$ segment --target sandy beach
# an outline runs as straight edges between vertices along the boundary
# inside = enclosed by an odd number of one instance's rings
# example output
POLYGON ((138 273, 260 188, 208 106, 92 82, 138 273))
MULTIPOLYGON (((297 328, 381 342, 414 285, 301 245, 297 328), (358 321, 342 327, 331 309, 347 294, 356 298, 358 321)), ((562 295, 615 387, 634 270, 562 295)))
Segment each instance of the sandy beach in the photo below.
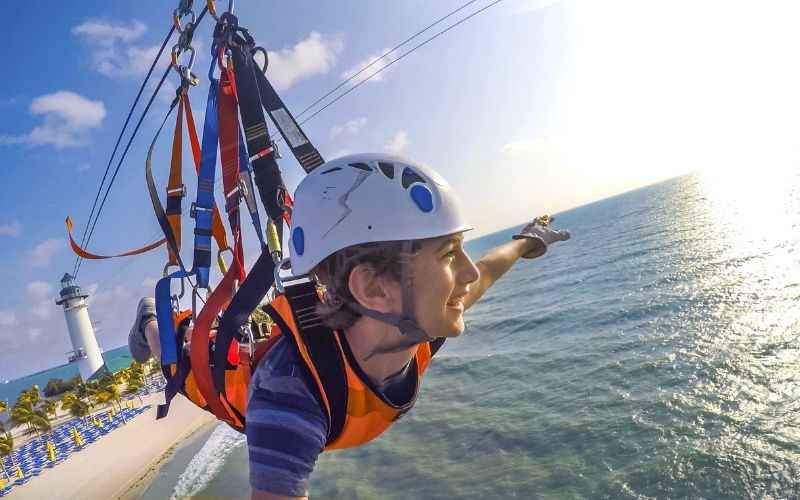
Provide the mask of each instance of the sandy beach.
POLYGON ((28 483, 16 487, 5 497, 12 500, 34 498, 54 498, 91 500, 100 499, 137 498, 153 479, 160 463, 168 459, 176 445, 215 420, 213 415, 200 409, 181 396, 174 398, 167 418, 155 421, 156 406, 164 400, 163 391, 143 398, 145 405, 151 403, 152 407, 81 451, 72 453, 67 460, 51 469, 45 469, 40 476, 32 478, 28 483))

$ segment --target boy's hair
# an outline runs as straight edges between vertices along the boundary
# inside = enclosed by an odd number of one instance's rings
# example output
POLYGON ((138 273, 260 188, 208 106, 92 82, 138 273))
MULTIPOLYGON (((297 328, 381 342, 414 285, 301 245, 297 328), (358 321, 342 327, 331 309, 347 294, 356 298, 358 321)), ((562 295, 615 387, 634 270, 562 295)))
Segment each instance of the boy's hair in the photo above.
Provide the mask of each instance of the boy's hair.
MULTIPOLYGON (((316 281, 323 289, 323 300, 316 308, 324 326, 335 329, 350 328, 362 315, 350 308, 349 304, 357 302, 349 288, 349 277, 354 268, 359 264, 367 264, 372 266, 377 276, 384 276, 399 281, 401 272, 400 259, 402 248, 402 241, 387 241, 383 242, 372 242, 353 245, 340 250, 327 257, 310 271, 316 281)), ((414 242, 413 251, 419 246, 414 242)))

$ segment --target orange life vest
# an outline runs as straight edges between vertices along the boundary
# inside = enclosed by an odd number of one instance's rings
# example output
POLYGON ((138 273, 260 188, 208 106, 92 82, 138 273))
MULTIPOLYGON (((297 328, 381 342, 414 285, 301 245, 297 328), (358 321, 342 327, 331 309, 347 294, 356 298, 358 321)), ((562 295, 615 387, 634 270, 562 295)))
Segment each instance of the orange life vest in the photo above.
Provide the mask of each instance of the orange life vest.
MULTIPOLYGON (((419 345, 410 368, 415 379, 413 393, 400 404, 395 404, 371 388, 348 358, 349 349, 341 333, 321 325, 314 310, 319 299, 312 284, 292 286, 303 290, 298 292, 287 289, 287 295, 279 296, 264 308, 272 317, 274 324, 269 341, 259 346, 252 356, 235 341, 231 344, 225 369, 225 393, 220 395, 222 410, 215 411, 206 401, 198 388, 192 368, 189 354, 182 349, 183 333, 191 318, 188 310, 174 317, 178 348, 178 363, 163 367, 168 380, 167 404, 159 408, 158 419, 166 415, 171 398, 178 392, 183 394, 196 405, 212 413, 235 429, 244 433, 248 385, 253 371, 263 357, 281 337, 287 339, 302 361, 301 366, 309 389, 328 418, 329 428, 325 450, 355 447, 370 441, 381 434, 406 413, 415 403, 421 376, 427 367, 432 356, 431 345, 426 342, 419 345)), ((210 337, 212 348, 214 339, 210 337)))
POLYGON ((335 351, 326 353, 343 366, 346 380, 344 395, 339 391, 331 395, 327 389, 328 383, 323 380, 312 356, 309 352, 309 346, 299 331, 287 299, 283 296, 279 296, 270 305, 285 325, 290 331, 303 363, 312 375, 313 381, 308 379, 307 384, 315 383, 325 405, 323 409, 328 416, 331 432, 325 450, 355 447, 370 441, 382 433, 407 412, 415 403, 421 376, 427 367, 431 357, 431 351, 428 343, 420 344, 412 364, 415 387, 410 399, 399 405, 392 403, 382 395, 374 391, 359 375, 346 355, 341 333, 334 330, 327 330, 334 340, 335 351), (336 407, 346 409, 343 415, 338 417, 336 407), (336 419, 342 419, 341 429, 337 430, 336 419), (332 401, 332 398, 344 398, 344 401, 332 401))

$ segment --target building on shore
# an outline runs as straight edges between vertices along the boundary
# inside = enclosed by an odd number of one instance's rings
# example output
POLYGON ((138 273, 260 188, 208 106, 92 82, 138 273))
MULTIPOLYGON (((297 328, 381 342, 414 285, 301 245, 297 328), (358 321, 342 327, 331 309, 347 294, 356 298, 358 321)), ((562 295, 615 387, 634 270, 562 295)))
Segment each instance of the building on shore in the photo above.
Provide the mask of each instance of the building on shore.
POLYGON ((81 378, 85 381, 94 380, 108 370, 103 359, 88 312, 87 294, 83 293, 80 287, 76 285, 75 278, 66 272, 61 281, 62 288, 60 292, 60 297, 56 300, 56 304, 62 305, 73 349, 68 355, 68 362, 77 364, 81 378))

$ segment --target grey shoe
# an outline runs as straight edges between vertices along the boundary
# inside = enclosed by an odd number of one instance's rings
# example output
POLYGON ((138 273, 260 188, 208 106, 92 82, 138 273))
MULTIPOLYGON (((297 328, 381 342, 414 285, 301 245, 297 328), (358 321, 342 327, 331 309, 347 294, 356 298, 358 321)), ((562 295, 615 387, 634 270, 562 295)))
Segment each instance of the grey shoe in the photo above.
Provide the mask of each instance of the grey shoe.
POLYGON ((153 297, 144 297, 138 302, 136 317, 135 321, 129 333, 128 344, 133 359, 140 363, 146 363, 152 354, 144 333, 145 326, 151 321, 156 320, 156 314, 155 301, 153 297))

